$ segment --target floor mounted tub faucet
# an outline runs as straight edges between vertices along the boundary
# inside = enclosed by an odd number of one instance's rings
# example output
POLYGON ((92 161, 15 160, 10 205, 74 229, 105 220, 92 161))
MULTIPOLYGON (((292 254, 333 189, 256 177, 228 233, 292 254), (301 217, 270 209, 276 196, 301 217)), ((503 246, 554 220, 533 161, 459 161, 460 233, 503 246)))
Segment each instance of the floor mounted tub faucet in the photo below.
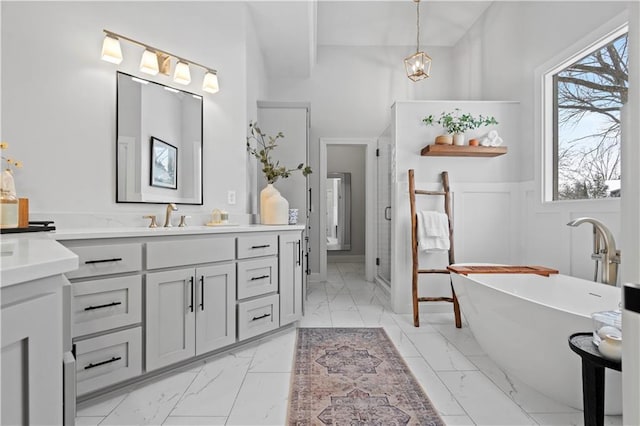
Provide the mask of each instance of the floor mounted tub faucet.
POLYGON ((620 251, 616 249, 615 239, 609 229, 601 222, 593 218, 583 217, 571 221, 566 225, 574 227, 578 226, 583 223, 589 223, 593 225, 593 253, 591 257, 595 262, 594 281, 599 281, 603 283, 615 286, 617 285, 617 278, 618 266, 620 263, 620 251), (600 277, 598 280, 598 264, 601 264, 600 277))

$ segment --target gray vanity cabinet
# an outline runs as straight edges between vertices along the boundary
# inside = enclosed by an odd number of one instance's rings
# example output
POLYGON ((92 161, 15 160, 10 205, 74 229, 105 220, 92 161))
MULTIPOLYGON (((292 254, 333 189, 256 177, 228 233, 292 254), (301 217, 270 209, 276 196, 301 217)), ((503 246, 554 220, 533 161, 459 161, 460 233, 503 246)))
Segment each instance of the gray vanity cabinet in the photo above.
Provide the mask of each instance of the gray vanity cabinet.
POLYGON ((235 265, 229 264, 148 273, 146 279, 146 371, 151 371, 213 350, 235 342, 235 325, 233 309, 235 305, 235 265))
POLYGON ((280 326, 286 325, 302 318, 303 297, 303 270, 302 266, 303 260, 301 233, 287 233, 279 236, 279 283, 280 305, 280 326))

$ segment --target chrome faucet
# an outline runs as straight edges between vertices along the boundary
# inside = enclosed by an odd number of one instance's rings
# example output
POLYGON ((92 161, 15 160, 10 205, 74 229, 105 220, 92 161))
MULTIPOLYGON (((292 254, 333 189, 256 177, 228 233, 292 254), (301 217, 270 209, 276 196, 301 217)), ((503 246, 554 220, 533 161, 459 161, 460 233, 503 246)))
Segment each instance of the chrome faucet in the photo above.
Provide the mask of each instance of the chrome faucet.
POLYGON ((177 206, 173 203, 169 203, 167 206, 166 210, 166 214, 165 218, 164 227, 172 227, 171 221, 171 217, 172 211, 176 211, 178 210, 177 206))
POLYGON ((591 257, 595 262, 594 281, 598 281, 607 284, 617 286, 617 278, 618 266, 620 263, 620 251, 616 249, 615 239, 609 229, 601 222, 593 218, 585 217, 581 217, 566 224, 569 226, 576 227, 583 223, 591 223, 593 226, 593 253, 591 257), (601 263, 600 279, 598 280, 598 263, 601 263))

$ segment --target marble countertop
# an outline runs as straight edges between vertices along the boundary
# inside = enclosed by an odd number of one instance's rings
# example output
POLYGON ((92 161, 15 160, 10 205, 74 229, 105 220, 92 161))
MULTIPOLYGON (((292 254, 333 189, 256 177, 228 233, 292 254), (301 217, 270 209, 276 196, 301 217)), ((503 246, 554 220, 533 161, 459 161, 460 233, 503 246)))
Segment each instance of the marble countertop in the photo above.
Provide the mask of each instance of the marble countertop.
POLYGON ((139 227, 90 228, 73 228, 57 230, 48 234, 53 239, 61 241, 68 240, 107 238, 143 237, 162 236, 189 235, 260 232, 300 231, 304 229, 305 225, 239 225, 229 224, 229 225, 173 227, 168 228, 160 227, 155 228, 139 227))
POLYGON ((76 269, 78 265, 78 257, 74 253, 55 241, 39 236, 20 236, 5 238, 4 235, 0 243, 1 250, 0 287, 6 287, 50 276, 58 275, 76 269))

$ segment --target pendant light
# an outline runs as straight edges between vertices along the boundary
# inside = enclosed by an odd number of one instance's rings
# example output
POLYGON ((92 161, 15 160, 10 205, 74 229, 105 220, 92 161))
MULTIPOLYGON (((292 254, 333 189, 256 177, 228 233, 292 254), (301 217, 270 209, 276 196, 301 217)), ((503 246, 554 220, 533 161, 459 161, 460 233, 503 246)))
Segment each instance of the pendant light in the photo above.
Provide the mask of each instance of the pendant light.
POLYGON ((420 51, 420 0, 414 0, 417 7, 417 44, 416 53, 404 59, 405 67, 408 78, 415 82, 426 78, 430 77, 431 62, 432 62, 431 58, 425 53, 420 51))

